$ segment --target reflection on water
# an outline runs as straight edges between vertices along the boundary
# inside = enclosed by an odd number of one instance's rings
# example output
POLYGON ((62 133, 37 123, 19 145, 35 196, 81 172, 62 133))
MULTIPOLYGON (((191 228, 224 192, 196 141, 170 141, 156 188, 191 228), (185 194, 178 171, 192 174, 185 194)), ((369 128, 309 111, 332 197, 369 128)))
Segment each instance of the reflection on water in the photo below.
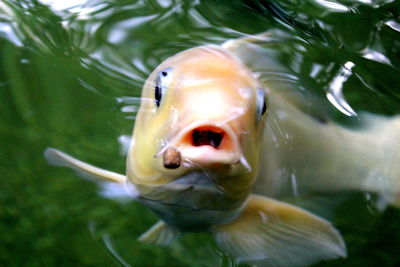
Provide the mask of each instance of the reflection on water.
POLYGON ((348 116, 357 116, 356 112, 352 109, 345 99, 342 90, 344 84, 352 74, 351 71, 355 64, 349 61, 344 64, 344 65, 339 71, 339 72, 334 78, 329 85, 329 88, 327 92, 327 99, 340 111, 344 114, 348 116))
MULTIPOLYGON (((0 4, 0 140, 3 178, 0 183, 0 228, 7 230, 0 239, 0 261, 6 265, 54 265, 67 262, 72 264, 109 266, 116 258, 122 265, 141 266, 145 265, 164 266, 166 262, 173 262, 175 266, 231 266, 231 260, 219 255, 211 239, 206 235, 196 234, 188 235, 167 248, 148 246, 139 243, 134 239, 156 221, 155 216, 135 202, 123 204, 104 199, 96 193, 96 187, 88 182, 78 179, 69 171, 48 166, 41 155, 45 147, 53 145, 96 165, 124 173, 125 151, 137 111, 142 84, 151 71, 165 58, 187 48, 204 44, 219 44, 227 40, 269 30, 275 30, 290 38, 282 38, 282 44, 267 47, 278 61, 277 68, 267 73, 260 73, 261 79, 284 89, 289 84, 310 99, 308 110, 313 114, 315 106, 322 106, 332 118, 341 123, 355 125, 358 119, 357 114, 364 111, 389 115, 400 113, 399 73, 400 59, 400 2, 383 0, 335 1, 316 0, 312 1, 233 1, 229 5, 219 1, 114 1, 92 0, 63 1, 59 0, 23 1, 3 0, 0 4), (89 232, 87 228, 87 221, 95 221, 96 231, 89 232)), ((349 259, 330 262, 333 267, 340 264, 356 265, 383 263, 393 266, 399 264, 397 248, 400 244, 400 234, 397 228, 400 213, 392 208, 370 212, 380 200, 379 196, 358 194, 352 194, 337 203, 331 219, 344 235, 349 251, 349 259)), ((294 195, 298 194, 296 177, 291 177, 294 195)))

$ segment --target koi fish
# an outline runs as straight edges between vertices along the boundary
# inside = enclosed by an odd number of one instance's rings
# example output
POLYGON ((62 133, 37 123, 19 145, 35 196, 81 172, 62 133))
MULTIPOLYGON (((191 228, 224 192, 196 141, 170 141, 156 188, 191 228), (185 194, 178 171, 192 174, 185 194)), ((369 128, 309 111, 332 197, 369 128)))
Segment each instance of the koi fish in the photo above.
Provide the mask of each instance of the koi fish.
POLYGON ((160 221, 139 237, 140 241, 156 244, 168 244, 183 232, 211 232, 218 246, 241 262, 246 262, 279 266, 303 266, 319 261, 346 256, 346 246, 341 234, 330 222, 306 210, 279 200, 284 182, 295 176, 299 192, 346 190, 365 190, 375 192, 382 192, 396 196, 399 188, 399 149, 400 121, 398 117, 388 118, 367 114, 363 115, 367 123, 363 129, 351 130, 329 121, 323 121, 304 112, 299 105, 283 92, 261 82, 255 75, 256 71, 271 65, 271 59, 254 43, 241 40, 217 46, 211 45, 196 47, 179 53, 167 59, 157 67, 144 84, 141 103, 136 119, 126 164, 126 174, 122 175, 92 166, 53 148, 46 149, 45 156, 51 163, 68 167, 96 180, 109 181, 122 185, 138 200, 158 215, 160 221))

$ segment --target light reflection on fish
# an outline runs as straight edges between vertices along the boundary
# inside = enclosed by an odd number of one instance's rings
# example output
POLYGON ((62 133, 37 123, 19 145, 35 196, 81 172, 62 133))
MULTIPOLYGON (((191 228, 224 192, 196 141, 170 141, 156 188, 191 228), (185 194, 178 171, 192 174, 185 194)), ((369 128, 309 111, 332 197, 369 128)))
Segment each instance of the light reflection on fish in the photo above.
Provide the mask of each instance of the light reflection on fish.
POLYGON ((363 115, 368 124, 363 130, 349 130, 330 122, 318 120, 304 113, 291 97, 260 82, 249 68, 258 69, 269 64, 268 58, 252 42, 239 41, 226 42, 223 46, 201 46, 184 51, 164 61, 150 76, 144 85, 141 104, 135 123, 134 132, 127 159, 126 176, 103 170, 75 159, 56 149, 48 148, 45 153, 46 158, 52 163, 69 167, 88 177, 127 185, 126 189, 139 201, 155 212, 162 219, 138 239, 142 241, 157 244, 168 244, 183 232, 209 231, 213 234, 218 245, 239 261, 280 266, 298 266, 311 264, 318 261, 346 256, 345 244, 339 232, 327 221, 305 210, 274 199, 282 193, 282 183, 287 175, 297 192, 337 190, 365 190, 394 196, 398 193, 399 159, 399 148, 400 119, 363 115))

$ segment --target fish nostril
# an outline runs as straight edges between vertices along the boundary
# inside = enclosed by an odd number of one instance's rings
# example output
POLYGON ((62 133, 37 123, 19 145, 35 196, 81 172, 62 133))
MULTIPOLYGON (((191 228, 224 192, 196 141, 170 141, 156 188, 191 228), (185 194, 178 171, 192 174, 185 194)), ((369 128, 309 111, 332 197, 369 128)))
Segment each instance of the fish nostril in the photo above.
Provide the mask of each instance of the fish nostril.
POLYGON ((201 146, 208 145, 217 148, 219 147, 223 139, 224 135, 224 133, 211 130, 212 129, 203 129, 199 128, 201 129, 196 129, 192 131, 191 140, 192 138, 192 145, 195 146, 201 146))

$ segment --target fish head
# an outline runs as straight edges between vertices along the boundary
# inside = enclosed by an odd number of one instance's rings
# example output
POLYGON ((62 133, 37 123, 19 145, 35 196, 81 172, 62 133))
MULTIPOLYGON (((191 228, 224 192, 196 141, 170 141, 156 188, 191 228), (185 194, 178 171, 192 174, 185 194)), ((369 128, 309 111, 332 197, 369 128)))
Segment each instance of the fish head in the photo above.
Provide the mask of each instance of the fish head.
POLYGON ((267 111, 267 100, 265 91, 253 74, 239 59, 217 46, 203 46, 187 50, 167 59, 150 75, 143 88, 141 104, 136 119, 132 142, 127 161, 127 178, 140 189, 142 196, 170 203, 177 203, 199 209, 225 209, 242 203, 246 198, 257 174, 263 127, 267 111), (165 154, 172 149, 171 158, 177 162, 171 166, 165 163, 165 154))

